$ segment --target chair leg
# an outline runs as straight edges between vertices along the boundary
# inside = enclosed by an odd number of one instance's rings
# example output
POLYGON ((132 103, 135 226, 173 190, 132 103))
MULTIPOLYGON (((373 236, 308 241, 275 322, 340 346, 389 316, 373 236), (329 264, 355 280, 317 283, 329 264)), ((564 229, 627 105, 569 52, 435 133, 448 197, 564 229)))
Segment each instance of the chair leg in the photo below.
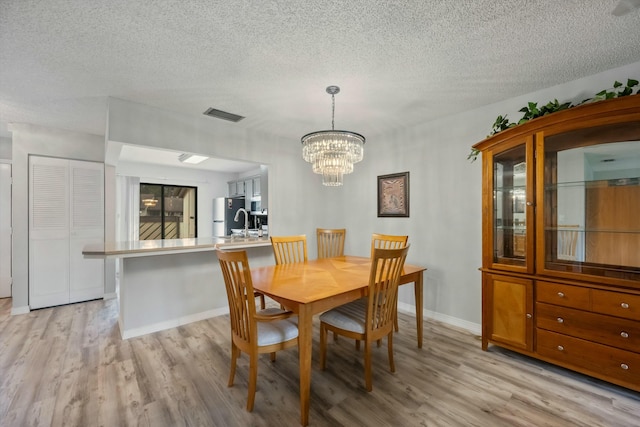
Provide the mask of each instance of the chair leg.
POLYGON ((397 312, 396 312, 394 321, 395 327, 395 331, 397 332, 399 331, 399 327, 398 320, 397 312))
POLYGON ((355 347, 358 352, 360 349, 360 340, 355 340, 355 347))
MULTIPOLYGON (((326 366, 326 340, 327 332, 326 328, 323 323, 321 323, 320 328, 320 359, 319 361, 321 370, 325 370, 326 366)), ((335 331, 334 333, 334 338, 335 336, 335 331)))
POLYGON ((364 366, 365 370, 365 385, 368 392, 372 391, 372 381, 371 362, 372 364, 371 357, 371 342, 367 338, 365 341, 365 353, 364 351, 365 362, 364 366))
POLYGON ((380 348, 382 343, 382 341, 383 340, 379 339, 377 341, 377 347, 380 348))
POLYGON ((234 376, 235 376, 237 360, 239 355, 239 351, 237 347, 232 343, 231 365, 230 370, 230 374, 228 384, 229 388, 233 385, 234 381, 234 376))
POLYGON ((260 306, 263 311, 266 308, 266 304, 265 297, 262 293, 260 296, 260 306))
POLYGON ((257 381, 258 353, 252 352, 250 355, 249 381, 248 395, 247 406, 247 411, 252 412, 254 404, 257 381))
POLYGON ((275 362, 276 360, 276 352, 272 352, 271 354, 270 352, 270 356, 271 362, 275 362))
POLYGON ((395 372, 395 367, 393 355, 393 331, 391 331, 388 336, 388 355, 390 367, 390 372, 395 372))

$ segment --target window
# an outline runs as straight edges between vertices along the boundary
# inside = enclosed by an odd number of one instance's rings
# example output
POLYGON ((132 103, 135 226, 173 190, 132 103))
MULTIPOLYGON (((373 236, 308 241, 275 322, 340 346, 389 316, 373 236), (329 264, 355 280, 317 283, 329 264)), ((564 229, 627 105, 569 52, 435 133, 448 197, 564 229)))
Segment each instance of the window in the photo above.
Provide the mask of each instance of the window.
POLYGON ((139 240, 188 238, 197 237, 197 187, 192 187, 156 184, 148 184, 140 183, 140 225, 139 240))

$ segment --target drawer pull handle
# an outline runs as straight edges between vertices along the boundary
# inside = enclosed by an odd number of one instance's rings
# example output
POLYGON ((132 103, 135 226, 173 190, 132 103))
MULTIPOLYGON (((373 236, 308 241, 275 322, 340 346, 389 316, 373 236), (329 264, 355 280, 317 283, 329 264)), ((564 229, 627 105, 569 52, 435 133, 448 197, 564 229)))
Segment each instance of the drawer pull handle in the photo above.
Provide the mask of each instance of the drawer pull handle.
POLYGON ((628 338, 629 336, 629 334, 627 332, 623 331, 620 334, 620 336, 624 338, 628 338))
POLYGON ((624 370, 628 370, 629 368, 629 366, 627 364, 623 363, 619 366, 624 370))
POLYGON ((564 350, 564 347, 562 345, 558 345, 557 348, 557 350, 562 351, 564 350))
POLYGON ((527 313, 526 316, 527 319, 531 319, 532 317, 533 316, 529 313, 527 313))
POLYGON ((622 304, 621 302, 621 306, 623 309, 627 309, 629 308, 629 304, 624 302, 622 304))
POLYGON ((558 297, 563 298, 565 297, 565 294, 563 292, 559 292, 557 293, 558 297))
POLYGON ((564 319, 560 317, 558 317, 557 320, 557 322, 562 324, 564 321, 564 319))

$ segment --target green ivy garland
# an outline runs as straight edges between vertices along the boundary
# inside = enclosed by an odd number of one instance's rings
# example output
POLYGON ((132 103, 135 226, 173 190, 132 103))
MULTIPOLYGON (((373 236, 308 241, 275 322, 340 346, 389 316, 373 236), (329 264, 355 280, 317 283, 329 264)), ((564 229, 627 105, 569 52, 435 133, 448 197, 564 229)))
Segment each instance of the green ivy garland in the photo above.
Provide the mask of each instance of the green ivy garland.
MULTIPOLYGON (((570 102, 560 103, 555 99, 540 107, 534 102, 530 102, 518 111, 524 113, 522 118, 517 122, 509 122, 507 115, 499 115, 496 119, 493 125, 492 130, 488 137, 496 134, 502 131, 526 122, 532 119, 579 105, 586 103, 626 96, 634 94, 635 87, 639 85, 639 81, 634 79, 628 79, 626 86, 616 80, 613 86, 613 90, 609 91, 605 89, 599 92, 592 98, 588 98, 575 105, 571 104, 570 102)), ((467 158, 468 160, 475 161, 480 152, 473 148, 467 158)), ((640 95, 640 88, 635 93, 640 95)))

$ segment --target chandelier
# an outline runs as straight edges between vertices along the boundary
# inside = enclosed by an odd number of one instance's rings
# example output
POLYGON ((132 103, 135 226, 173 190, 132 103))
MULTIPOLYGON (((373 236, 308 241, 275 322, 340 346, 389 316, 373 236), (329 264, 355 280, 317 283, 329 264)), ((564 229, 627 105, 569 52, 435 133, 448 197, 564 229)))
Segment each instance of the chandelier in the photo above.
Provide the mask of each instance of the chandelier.
POLYGON ((331 130, 316 131, 305 135, 300 139, 303 146, 303 159, 312 164, 312 172, 323 175, 323 186, 343 186, 343 175, 353 172, 353 164, 363 160, 363 148, 366 137, 354 132, 339 130, 334 130, 335 96, 341 89, 337 86, 328 86, 325 91, 332 96, 332 126, 331 130))

